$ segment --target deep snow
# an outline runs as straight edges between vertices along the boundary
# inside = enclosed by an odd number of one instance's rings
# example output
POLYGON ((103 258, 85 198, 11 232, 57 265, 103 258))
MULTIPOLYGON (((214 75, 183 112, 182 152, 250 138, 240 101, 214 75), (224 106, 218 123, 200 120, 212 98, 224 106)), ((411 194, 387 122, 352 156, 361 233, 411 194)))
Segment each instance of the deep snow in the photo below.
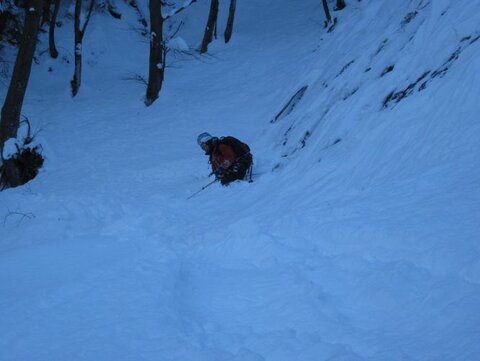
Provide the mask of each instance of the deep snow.
MULTIPOLYGON (((150 107, 143 106, 144 85, 126 79, 147 71, 148 42, 132 29, 138 26, 133 12, 122 6, 126 19, 117 21, 105 14, 95 14, 84 37, 85 62, 82 87, 74 100, 69 95, 69 80, 72 74, 72 25, 66 20, 58 32, 59 60, 48 59, 45 39, 39 47, 39 64, 34 66, 23 113, 31 119, 47 159, 40 176, 26 186, 0 192, 0 360, 228 360, 243 361, 278 360, 480 360, 480 174, 479 170, 480 2, 464 0, 348 1, 332 34, 321 28, 324 16, 320 1, 246 0, 239 2, 233 41, 226 46, 219 38, 210 48, 210 55, 199 59, 177 56, 168 70, 160 98, 150 107), (188 197, 210 181, 207 161, 194 140, 203 130, 219 135, 233 135, 251 145, 255 160, 255 183, 237 183, 227 187, 213 186, 187 201, 188 197), (290 113, 275 122, 270 122, 302 86, 309 87, 290 113), (407 96, 398 102, 386 100, 402 92, 407 96)), ((179 44, 199 45, 209 6, 204 0, 181 14, 185 21, 179 44)), ((222 3, 222 25, 228 4, 222 3)))

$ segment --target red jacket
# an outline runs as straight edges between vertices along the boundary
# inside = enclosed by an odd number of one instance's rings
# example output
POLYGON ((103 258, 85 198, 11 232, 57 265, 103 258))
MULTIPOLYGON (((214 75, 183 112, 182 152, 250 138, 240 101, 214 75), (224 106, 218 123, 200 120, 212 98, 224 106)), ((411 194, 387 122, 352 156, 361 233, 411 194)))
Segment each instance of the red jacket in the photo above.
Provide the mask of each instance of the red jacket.
POLYGON ((212 171, 215 172, 218 170, 226 170, 232 166, 236 159, 236 155, 232 147, 226 144, 220 143, 211 151, 210 156, 210 160, 212 167, 212 171))

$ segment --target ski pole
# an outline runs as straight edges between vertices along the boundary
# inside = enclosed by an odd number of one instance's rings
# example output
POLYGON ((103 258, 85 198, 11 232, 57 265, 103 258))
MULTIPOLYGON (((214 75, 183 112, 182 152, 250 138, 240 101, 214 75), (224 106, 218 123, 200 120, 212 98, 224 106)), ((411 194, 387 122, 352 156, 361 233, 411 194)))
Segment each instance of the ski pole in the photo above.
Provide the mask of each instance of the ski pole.
POLYGON ((218 179, 215 179, 209 183, 201 188, 200 190, 194 193, 189 197, 186 199, 188 200, 192 198, 196 195, 204 190, 215 183, 216 181, 217 183, 218 179))

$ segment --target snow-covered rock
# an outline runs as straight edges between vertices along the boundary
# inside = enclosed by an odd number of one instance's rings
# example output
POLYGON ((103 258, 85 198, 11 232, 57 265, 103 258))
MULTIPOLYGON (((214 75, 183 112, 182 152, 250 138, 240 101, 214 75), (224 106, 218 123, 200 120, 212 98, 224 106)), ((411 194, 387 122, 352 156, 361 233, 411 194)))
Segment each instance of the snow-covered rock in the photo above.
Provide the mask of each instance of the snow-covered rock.
POLYGON ((168 43, 168 48, 173 50, 182 51, 188 51, 189 49, 189 47, 185 40, 181 37, 176 37, 171 39, 170 39, 168 43))
POLYGON ((17 153, 18 149, 19 148, 16 148, 21 146, 16 138, 10 138, 5 142, 3 150, 3 159, 8 159, 12 157, 13 155, 17 153))

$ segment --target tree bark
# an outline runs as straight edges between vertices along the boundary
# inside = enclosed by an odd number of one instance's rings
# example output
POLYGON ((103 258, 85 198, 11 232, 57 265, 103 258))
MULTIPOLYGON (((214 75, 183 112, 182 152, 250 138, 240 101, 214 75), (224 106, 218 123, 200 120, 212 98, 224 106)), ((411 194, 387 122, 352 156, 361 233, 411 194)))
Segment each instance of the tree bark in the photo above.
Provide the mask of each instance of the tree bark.
POLYGON ((146 95, 145 103, 148 107, 157 99, 163 83, 165 66, 165 57, 166 53, 163 40, 163 24, 164 20, 162 16, 161 0, 149 0, 150 20, 150 45, 149 68, 149 76, 146 95))
POLYGON ((200 53, 206 53, 208 50, 208 45, 212 42, 214 33, 216 27, 218 14, 219 4, 219 0, 211 0, 211 4, 208 21, 205 30, 204 36, 201 47, 200 53))
POLYGON ((58 56, 58 52, 56 48, 55 41, 55 33, 56 21, 59 9, 60 4, 60 0, 55 0, 54 10, 52 16, 49 27, 49 51, 52 58, 57 58, 58 56))
POLYGON ((71 82, 72 92, 72 96, 76 96, 79 90, 81 83, 81 77, 82 55, 82 36, 80 26, 80 21, 82 4, 82 0, 76 0, 75 6, 74 25, 74 61, 75 63, 73 80, 71 82))
POLYGON ((236 4, 236 0, 232 0, 230 1, 229 14, 226 29, 224 35, 225 43, 227 43, 230 41, 233 31, 234 18, 235 14, 236 4))
POLYGON ((330 11, 329 10, 327 0, 322 0, 323 2, 323 7, 325 12, 326 18, 326 24, 330 23, 331 19, 330 11))
POLYGON ((11 138, 16 138, 20 120, 20 116, 25 94, 27 87, 36 46, 38 33, 43 9, 43 0, 33 0, 27 10, 21 43, 18 52, 11 80, 1 113, 0 128, 0 154, 2 154, 5 141, 11 138))
POLYGON ((75 46, 74 57, 75 65, 74 74, 73 78, 71 82, 72 91, 72 95, 74 98, 77 94, 81 85, 82 58, 83 44, 83 38, 90 19, 94 4, 95 0, 91 0, 87 15, 82 28, 81 25, 81 20, 82 0, 76 0, 75 7, 74 23, 75 41, 75 46))

